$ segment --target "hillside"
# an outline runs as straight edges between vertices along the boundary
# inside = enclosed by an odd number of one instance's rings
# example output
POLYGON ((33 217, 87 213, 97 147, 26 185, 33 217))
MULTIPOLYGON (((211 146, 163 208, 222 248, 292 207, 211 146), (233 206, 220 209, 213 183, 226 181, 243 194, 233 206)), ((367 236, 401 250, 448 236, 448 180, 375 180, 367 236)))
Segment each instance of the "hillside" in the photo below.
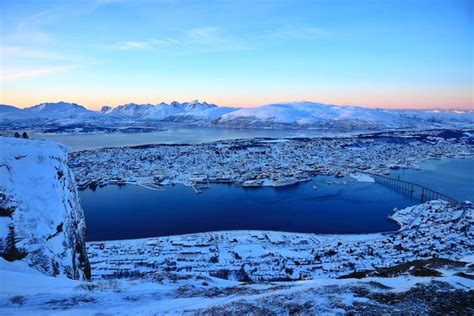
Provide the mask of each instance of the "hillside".
POLYGON ((39 271, 52 276, 62 275, 72 279, 85 279, 90 277, 90 269, 85 247, 85 221, 83 212, 80 205, 73 175, 67 166, 68 152, 65 147, 56 143, 12 138, 0 137, 0 256, 7 261, 14 262, 21 261, 39 271))

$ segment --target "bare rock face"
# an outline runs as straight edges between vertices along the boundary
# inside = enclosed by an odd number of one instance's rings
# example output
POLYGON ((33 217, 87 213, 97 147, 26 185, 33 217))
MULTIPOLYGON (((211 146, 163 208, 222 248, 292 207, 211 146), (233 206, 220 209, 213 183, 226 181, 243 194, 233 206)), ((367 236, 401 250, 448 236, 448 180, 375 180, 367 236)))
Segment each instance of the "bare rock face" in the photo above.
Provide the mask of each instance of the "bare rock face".
POLYGON ((73 176, 67 165, 68 148, 54 142, 0 137, 0 256, 9 261, 23 260, 36 269, 46 274, 54 276, 62 275, 72 279, 90 279, 90 267, 86 252, 85 241, 86 229, 84 216, 79 200, 73 176))

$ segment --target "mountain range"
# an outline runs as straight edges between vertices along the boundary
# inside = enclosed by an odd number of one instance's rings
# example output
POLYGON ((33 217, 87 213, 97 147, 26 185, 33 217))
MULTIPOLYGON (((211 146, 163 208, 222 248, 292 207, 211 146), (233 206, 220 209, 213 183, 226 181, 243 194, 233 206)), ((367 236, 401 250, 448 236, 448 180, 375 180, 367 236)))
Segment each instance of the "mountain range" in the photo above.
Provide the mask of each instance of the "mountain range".
POLYGON ((182 103, 174 101, 169 104, 163 102, 158 104, 140 104, 130 103, 113 107, 105 106, 99 111, 93 111, 74 103, 61 102, 51 103, 43 103, 23 109, 7 105, 0 105, 0 124, 2 128, 69 126, 87 125, 92 126, 161 126, 166 123, 172 123, 202 126, 213 126, 229 128, 314 128, 359 129, 407 128, 417 128, 474 127, 474 111, 464 110, 399 110, 336 105, 308 102, 295 102, 270 104, 252 108, 244 108, 222 107, 210 103, 195 101, 182 103))

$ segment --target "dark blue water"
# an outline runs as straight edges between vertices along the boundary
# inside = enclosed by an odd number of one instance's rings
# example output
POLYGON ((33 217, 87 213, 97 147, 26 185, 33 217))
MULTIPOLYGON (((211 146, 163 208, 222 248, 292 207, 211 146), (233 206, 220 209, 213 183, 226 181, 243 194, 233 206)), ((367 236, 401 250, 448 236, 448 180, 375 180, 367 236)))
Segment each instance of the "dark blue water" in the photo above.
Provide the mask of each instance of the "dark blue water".
MULTIPOLYGON (((317 177, 313 181, 289 187, 279 188, 266 187, 255 189, 246 189, 232 185, 214 185, 197 196, 191 188, 180 185, 166 187, 166 191, 152 191, 139 186, 129 185, 121 187, 109 186, 80 192, 81 202, 87 218, 88 240, 108 240, 170 235, 209 231, 247 229, 321 233, 366 233, 395 230, 397 226, 387 221, 386 217, 391 214, 394 207, 402 208, 420 202, 380 184, 358 182, 351 185, 328 184, 327 181, 335 181, 333 177, 317 177), (319 190, 312 189, 315 184, 319 190)), ((461 200, 474 200, 474 160, 444 159, 425 161, 420 165, 422 170, 411 169, 392 171, 391 176, 423 185, 461 200)))
POLYGON ((182 185, 168 186, 165 191, 154 191, 134 185, 118 186, 112 185, 92 190, 81 191, 80 195, 87 222, 88 240, 106 240, 135 238, 181 234, 210 231, 247 229, 318 233, 364 233, 396 230, 397 226, 387 221, 386 217, 392 213, 394 207, 402 208, 418 202, 379 184, 358 182, 351 185, 329 185, 325 181, 335 179, 331 177, 318 177, 313 181, 294 186, 282 188, 265 187, 256 189, 246 189, 232 185, 213 185, 197 196, 191 188, 182 185), (314 190, 313 185, 317 185, 320 189, 314 190))
POLYGON ((474 159, 458 159, 444 158, 440 160, 427 160, 420 164, 421 170, 403 169, 392 171, 390 176, 396 178, 400 176, 401 179, 419 184, 462 201, 467 200, 474 202, 474 159))

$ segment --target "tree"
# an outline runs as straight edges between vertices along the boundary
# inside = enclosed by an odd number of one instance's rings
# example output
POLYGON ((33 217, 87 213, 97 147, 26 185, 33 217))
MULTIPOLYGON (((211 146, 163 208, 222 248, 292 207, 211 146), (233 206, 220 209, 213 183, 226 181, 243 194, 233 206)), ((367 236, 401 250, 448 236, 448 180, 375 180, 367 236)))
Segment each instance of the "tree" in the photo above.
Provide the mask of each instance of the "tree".
POLYGON ((14 135, 15 138, 19 138, 20 136, 21 135, 17 132, 15 132, 14 135))
POLYGON ((5 240, 6 244, 6 245, 1 254, 1 257, 6 260, 12 262, 10 261, 20 260, 26 257, 27 253, 16 248, 16 239, 13 224, 9 224, 9 231, 7 236, 5 240))
POLYGON ((22 135, 22 138, 27 139, 29 138, 28 134, 24 131, 22 135))

